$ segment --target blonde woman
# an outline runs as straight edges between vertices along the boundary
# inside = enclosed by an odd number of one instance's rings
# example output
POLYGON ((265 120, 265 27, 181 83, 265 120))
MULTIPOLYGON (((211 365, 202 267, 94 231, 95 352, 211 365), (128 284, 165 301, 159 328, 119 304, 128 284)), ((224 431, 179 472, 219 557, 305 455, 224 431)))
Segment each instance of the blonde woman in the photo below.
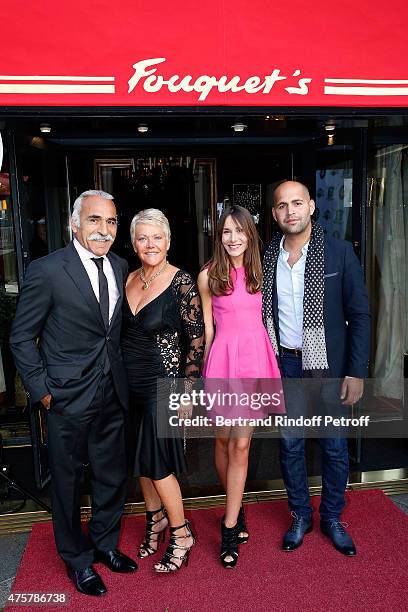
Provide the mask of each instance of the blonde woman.
POLYGON ((122 350, 130 387, 130 408, 137 424, 138 432, 134 472, 139 479, 146 506, 146 536, 139 549, 139 557, 147 557, 157 552, 160 537, 164 535, 168 524, 170 528, 170 540, 163 559, 154 566, 157 572, 171 572, 180 569, 184 562, 187 566, 190 551, 196 541, 189 523, 185 518, 181 493, 176 475, 186 470, 182 440, 176 437, 163 437, 158 435, 157 384, 160 379, 175 377, 197 378, 200 373, 204 348, 203 321, 200 297, 195 283, 189 274, 170 264, 167 259, 170 242, 170 229, 168 221, 162 212, 156 209, 147 209, 136 214, 132 221, 130 229, 132 243, 142 266, 129 275, 126 286, 126 297, 123 317, 122 350), (187 344, 187 352, 182 350, 187 344))

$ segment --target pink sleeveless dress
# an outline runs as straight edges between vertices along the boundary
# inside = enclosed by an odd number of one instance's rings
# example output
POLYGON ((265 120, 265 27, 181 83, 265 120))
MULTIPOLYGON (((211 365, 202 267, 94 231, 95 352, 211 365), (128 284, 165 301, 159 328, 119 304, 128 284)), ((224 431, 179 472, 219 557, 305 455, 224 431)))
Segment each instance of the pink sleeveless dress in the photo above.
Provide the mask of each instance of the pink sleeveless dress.
MULTIPOLYGON (((269 413, 281 414, 285 411, 279 369, 274 352, 262 320, 262 293, 250 294, 246 290, 244 266, 231 271, 234 289, 230 295, 212 297, 212 306, 216 329, 215 337, 204 367, 205 386, 207 390, 215 391, 215 386, 207 379, 226 379, 231 382, 224 383, 218 380, 221 385, 240 390, 247 393, 281 393, 281 400, 279 404, 273 403, 267 407, 249 411, 252 417, 262 417, 269 413), (237 379, 236 384, 230 379, 237 379)), ((248 412, 241 407, 233 412, 248 416, 248 412)), ((227 412, 218 405, 214 407, 216 414, 227 412)))

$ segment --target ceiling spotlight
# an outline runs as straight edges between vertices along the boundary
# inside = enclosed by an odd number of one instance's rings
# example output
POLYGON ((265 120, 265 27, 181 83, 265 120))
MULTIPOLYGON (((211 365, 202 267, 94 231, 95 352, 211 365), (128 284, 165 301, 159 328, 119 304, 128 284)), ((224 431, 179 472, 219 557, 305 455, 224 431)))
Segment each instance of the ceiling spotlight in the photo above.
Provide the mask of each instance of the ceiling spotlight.
POLYGON ((247 130, 247 125, 246 125, 241 122, 236 122, 231 126, 234 131, 237 132, 244 132, 246 128, 247 130))
POLYGON ((40 132, 43 133, 50 133, 51 131, 51 125, 46 123, 44 123, 40 125, 40 132))
POLYGON ((148 132, 149 128, 147 124, 139 124, 137 128, 138 132, 140 133, 144 133, 148 132))
POLYGON ((324 127, 325 131, 328 132, 334 132, 336 127, 335 124, 326 124, 324 127))

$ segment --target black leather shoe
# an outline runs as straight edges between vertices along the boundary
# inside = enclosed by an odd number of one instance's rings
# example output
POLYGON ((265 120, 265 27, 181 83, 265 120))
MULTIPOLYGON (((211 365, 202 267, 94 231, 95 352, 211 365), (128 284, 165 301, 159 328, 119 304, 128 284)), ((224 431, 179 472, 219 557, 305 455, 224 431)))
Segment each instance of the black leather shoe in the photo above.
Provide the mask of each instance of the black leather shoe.
POLYGON ((356 556, 356 549, 352 539, 345 529, 346 524, 343 523, 338 520, 325 521, 321 520, 320 524, 321 532, 330 538, 334 546, 338 551, 347 556, 356 556))
POLYGON ((108 551, 95 551, 95 563, 100 562, 107 566, 111 571, 121 573, 128 573, 136 571, 138 567, 135 561, 119 551, 118 549, 108 551))
POLYGON ((68 569, 68 575, 74 583, 77 590, 83 594, 93 596, 101 596, 106 594, 107 590, 101 578, 91 565, 90 567, 80 570, 76 570, 70 567, 68 569))
POLYGON ((298 548, 302 544, 303 540, 305 534, 311 532, 313 528, 313 520, 311 515, 310 518, 299 517, 295 512, 292 512, 292 523, 289 529, 285 534, 283 539, 282 548, 285 551, 292 551, 298 548))

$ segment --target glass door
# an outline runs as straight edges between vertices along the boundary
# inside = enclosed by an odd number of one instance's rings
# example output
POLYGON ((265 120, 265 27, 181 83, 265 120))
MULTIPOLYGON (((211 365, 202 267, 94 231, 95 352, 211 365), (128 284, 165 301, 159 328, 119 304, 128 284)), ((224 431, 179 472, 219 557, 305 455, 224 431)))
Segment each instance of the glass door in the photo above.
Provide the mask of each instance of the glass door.
MULTIPOLYGON (((6 149, 0 176, 0 462, 19 485, 38 496, 42 493, 36 487, 39 463, 34 460, 32 447, 34 442, 31 435, 29 418, 32 424, 32 414, 28 414, 26 393, 15 367, 9 345, 9 335, 16 307, 20 286, 29 263, 64 245, 69 239, 67 174, 65 155, 58 149, 53 149, 38 136, 26 133, 14 133, 10 131, 7 135, 6 149)), ((14 508, 22 503, 22 494, 2 481, 0 485, 0 496, 3 508, 14 508)), ((33 508, 28 501, 25 510, 33 508)))
POLYGON ((15 205, 11 193, 11 179, 9 151, 6 142, 3 142, 3 159, 0 165, 0 435, 5 446, 13 436, 18 433, 14 426, 16 414, 16 405, 25 405, 25 395, 17 381, 13 361, 9 347, 9 336, 12 320, 14 316, 19 289, 18 280, 17 254, 15 240, 15 205))
POLYGON ((372 359, 371 374, 374 379, 372 403, 377 416, 402 418, 404 397, 404 368, 408 353, 408 302, 407 298, 408 282, 408 268, 407 264, 408 242, 408 145, 404 144, 374 147, 369 151, 367 199, 367 278, 372 308, 372 359))
POLYGON ((370 438, 362 439, 359 470, 363 472, 391 470, 408 468, 408 461, 406 433, 405 382, 408 359, 408 269, 407 265, 408 245, 408 144, 373 145, 368 148, 367 169, 366 230, 365 260, 366 266, 366 282, 369 295, 371 318, 371 350, 369 379, 361 405, 361 410, 370 417, 370 438))

